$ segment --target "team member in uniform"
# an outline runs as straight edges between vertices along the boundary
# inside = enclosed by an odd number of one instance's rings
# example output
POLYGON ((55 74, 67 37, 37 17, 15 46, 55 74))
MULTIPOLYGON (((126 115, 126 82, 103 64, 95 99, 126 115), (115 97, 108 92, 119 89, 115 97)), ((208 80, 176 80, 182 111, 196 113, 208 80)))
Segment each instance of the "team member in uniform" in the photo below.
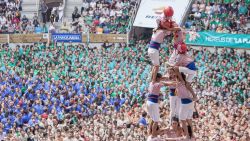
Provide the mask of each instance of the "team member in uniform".
POLYGON ((159 66, 160 64, 159 55, 159 51, 161 43, 163 43, 164 39, 164 38, 166 35, 179 30, 181 29, 179 27, 175 27, 171 24, 175 23, 171 20, 171 18, 173 15, 173 11, 172 7, 167 7, 164 9, 164 13, 162 18, 158 20, 157 21, 157 28, 153 30, 153 34, 151 39, 148 51, 148 54, 151 60, 153 65, 155 66, 159 66))
MULTIPOLYGON (((181 102, 179 97, 177 95, 175 86, 171 86, 169 87, 170 91, 169 95, 170 105, 170 121, 172 124, 172 119, 175 117, 177 117, 178 119, 179 115, 179 107, 181 102)), ((168 75, 169 80, 175 81, 176 78, 175 73, 173 69, 168 69, 168 73, 169 77, 168 75)))
POLYGON ((181 31, 176 31, 174 34, 174 48, 168 63, 171 66, 177 66, 179 70, 179 72, 181 72, 188 75, 187 78, 187 82, 191 82, 194 77, 195 77, 197 69, 194 62, 194 59, 188 55, 187 51, 187 47, 185 43, 184 42, 184 38, 185 36, 183 30, 179 30, 181 31))
POLYGON ((197 72, 197 69, 193 58, 188 55, 187 52, 183 54, 178 50, 176 49, 174 49, 168 62, 169 65, 172 66, 177 66, 175 67, 179 70, 178 71, 187 75, 187 82, 192 82, 192 80, 195 76, 197 72))
POLYGON ((167 32, 171 31, 175 31, 177 29, 169 28, 167 30, 163 30, 161 29, 153 31, 152 37, 149 45, 148 54, 151 60, 153 65, 155 66, 159 66, 160 64, 159 50, 161 45, 162 42, 163 44, 164 39, 167 34, 167 32))
POLYGON ((150 81, 148 92, 149 90, 148 99, 146 105, 147 111, 149 115, 154 122, 154 128, 155 130, 160 119, 159 105, 158 103, 159 99, 159 95, 161 87, 166 86, 171 86, 176 84, 176 82, 170 82, 172 81, 166 82, 161 81, 163 80, 162 74, 158 73, 158 68, 154 66, 153 68, 151 82, 150 81))
POLYGON ((150 58, 153 65, 157 67, 159 67, 160 63, 159 51, 161 43, 163 43, 164 39, 164 38, 166 35, 166 30, 157 30, 155 31, 154 31, 152 36, 148 50, 148 54, 150 58))
POLYGON ((175 66, 177 66, 178 71, 187 75, 187 82, 192 82, 192 81, 196 74, 197 70, 195 63, 193 58, 191 57, 186 53, 184 54, 178 54, 176 59, 176 63, 175 66))
POLYGON ((179 113, 179 119, 181 122, 182 127, 187 138, 187 139, 191 139, 189 138, 193 137, 192 131, 192 120, 194 109, 194 103, 197 99, 197 97, 189 84, 187 84, 185 75, 182 73, 178 72, 178 69, 175 69, 177 81, 176 88, 178 95, 181 100, 181 103, 179 113), (191 130, 191 132, 190 134, 188 130, 191 130))

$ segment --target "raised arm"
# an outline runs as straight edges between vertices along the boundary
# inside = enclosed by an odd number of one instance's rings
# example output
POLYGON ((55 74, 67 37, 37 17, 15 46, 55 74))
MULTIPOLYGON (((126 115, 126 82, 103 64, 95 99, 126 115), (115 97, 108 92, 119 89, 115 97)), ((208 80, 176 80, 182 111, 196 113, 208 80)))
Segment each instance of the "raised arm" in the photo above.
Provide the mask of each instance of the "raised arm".
POLYGON ((197 101, 197 96, 194 92, 190 84, 190 83, 187 82, 185 85, 186 85, 186 87, 191 93, 193 97, 193 101, 197 101))
POLYGON ((161 26, 165 29, 161 29, 158 27, 154 29, 153 28, 153 32, 156 32, 158 30, 163 30, 164 32, 171 31, 179 31, 182 29, 179 27, 175 27, 171 28, 165 25, 163 25, 161 26))
POLYGON ((180 72, 179 71, 179 67, 174 67, 174 71, 177 77, 179 82, 185 83, 185 82, 182 77, 180 72))
POLYGON ((175 81, 162 81, 161 83, 165 86, 174 86, 178 83, 175 81))
POLYGON ((163 24, 161 26, 167 31, 180 31, 181 29, 181 28, 177 26, 175 27, 173 27, 171 28, 163 24))
POLYGON ((153 131, 152 129, 152 135, 155 136, 162 135, 166 133, 167 132, 169 132, 169 129, 165 129, 157 130, 153 128, 152 127, 153 131))
POLYGON ((159 70, 159 67, 157 66, 153 66, 152 72, 151 76, 152 74, 151 79, 151 80, 154 84, 156 81, 156 77, 159 70))

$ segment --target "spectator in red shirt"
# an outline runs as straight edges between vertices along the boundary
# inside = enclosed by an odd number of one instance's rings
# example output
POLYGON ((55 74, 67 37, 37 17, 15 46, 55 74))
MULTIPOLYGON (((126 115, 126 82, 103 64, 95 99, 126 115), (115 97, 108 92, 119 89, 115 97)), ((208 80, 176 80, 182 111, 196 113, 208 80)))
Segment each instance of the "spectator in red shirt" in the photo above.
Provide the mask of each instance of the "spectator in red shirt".
POLYGON ((17 19, 16 15, 12 20, 12 24, 19 24, 20 21, 18 17, 17 19))

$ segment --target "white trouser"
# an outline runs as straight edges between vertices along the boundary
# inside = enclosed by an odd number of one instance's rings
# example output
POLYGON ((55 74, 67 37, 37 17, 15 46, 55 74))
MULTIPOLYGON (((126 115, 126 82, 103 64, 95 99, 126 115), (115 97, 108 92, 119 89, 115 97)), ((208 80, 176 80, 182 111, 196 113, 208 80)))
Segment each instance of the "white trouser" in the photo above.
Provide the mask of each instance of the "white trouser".
POLYGON ((179 110, 181 102, 179 97, 177 96, 169 96, 170 102, 170 121, 172 121, 172 118, 175 117, 179 117, 179 110))
POLYGON ((160 64, 159 58, 160 60, 159 54, 159 50, 152 48, 148 48, 148 54, 151 60, 153 65, 155 66, 159 66, 160 64))
POLYGON ((179 67, 179 72, 184 72, 182 73, 187 74, 186 82, 187 81, 188 82, 192 82, 192 80, 195 76, 196 75, 196 71, 194 70, 190 70, 189 68, 185 67, 179 67))
POLYGON ((158 103, 154 103, 150 101, 147 101, 147 112, 151 118, 154 122, 159 122, 160 118, 159 105, 158 103))
POLYGON ((192 119, 193 117, 194 108, 194 104, 192 101, 191 103, 185 104, 181 103, 180 105, 179 116, 179 120, 183 120, 192 119))

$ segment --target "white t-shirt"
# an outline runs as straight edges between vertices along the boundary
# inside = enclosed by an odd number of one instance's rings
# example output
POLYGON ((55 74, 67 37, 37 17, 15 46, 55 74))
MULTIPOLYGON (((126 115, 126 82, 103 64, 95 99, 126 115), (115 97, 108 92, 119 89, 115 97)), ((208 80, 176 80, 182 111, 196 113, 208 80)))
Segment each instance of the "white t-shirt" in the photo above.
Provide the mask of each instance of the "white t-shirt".
POLYGON ((87 9, 88 7, 89 9, 89 3, 87 2, 83 2, 82 7, 87 9))
POLYGON ((196 18, 200 18, 201 17, 201 13, 199 12, 195 12, 194 17, 196 18))
POLYGON ((110 11, 110 16, 115 16, 115 11, 113 10, 110 11))
POLYGON ((117 8, 121 9, 123 5, 123 2, 117 2, 116 5, 117 8))
POLYGON ((125 122, 121 120, 117 120, 117 126, 123 126, 123 125, 125 122))
POLYGON ((0 17, 0 21, 3 26, 3 23, 7 23, 5 22, 7 21, 5 17, 0 17))
POLYGON ((116 13, 118 17, 121 17, 122 15, 122 10, 117 10, 116 13))
POLYGON ((90 9, 89 14, 92 18, 94 16, 94 12, 95 11, 91 10, 90 9))
POLYGON ((90 7, 95 8, 96 6, 96 2, 92 1, 90 4, 90 7))
POLYGON ((100 23, 104 23, 106 19, 105 17, 100 17, 100 21, 99 19, 100 23))
POLYGON ((102 9, 102 13, 105 15, 109 15, 109 10, 107 9, 102 9))

